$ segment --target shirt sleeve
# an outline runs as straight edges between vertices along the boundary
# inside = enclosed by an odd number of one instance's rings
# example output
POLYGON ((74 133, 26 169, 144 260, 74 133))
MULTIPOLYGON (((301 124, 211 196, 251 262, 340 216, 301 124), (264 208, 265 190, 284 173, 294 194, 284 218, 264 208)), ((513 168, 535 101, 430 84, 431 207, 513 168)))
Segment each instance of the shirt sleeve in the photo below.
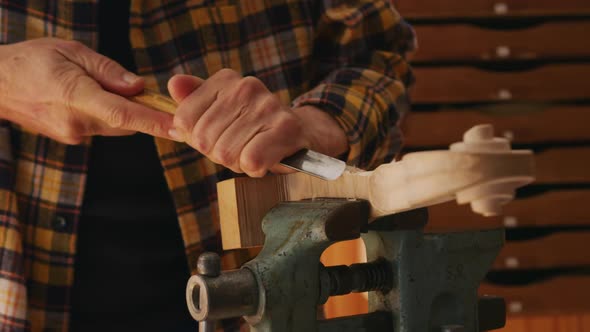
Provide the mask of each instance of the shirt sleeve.
POLYGON ((413 81, 413 75, 405 59, 405 53, 414 49, 415 39, 413 30, 401 17, 392 6, 389 0, 318 0, 318 20, 316 26, 313 55, 314 71, 316 78, 313 89, 293 100, 293 107, 311 105, 330 113, 345 130, 350 148, 346 159, 349 164, 366 169, 371 169, 386 161, 390 161, 401 146, 401 134, 396 124, 409 106, 408 87, 413 81))

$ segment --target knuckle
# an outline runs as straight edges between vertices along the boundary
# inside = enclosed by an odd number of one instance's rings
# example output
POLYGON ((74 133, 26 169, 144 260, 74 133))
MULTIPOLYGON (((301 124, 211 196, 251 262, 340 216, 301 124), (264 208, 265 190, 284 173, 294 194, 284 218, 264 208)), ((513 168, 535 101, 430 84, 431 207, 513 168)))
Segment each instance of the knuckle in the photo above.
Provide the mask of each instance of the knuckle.
POLYGON ((264 170, 259 170, 255 171, 249 171, 245 173, 249 175, 248 176, 255 178, 261 178, 265 176, 267 172, 264 170))
POLYGON ((188 143, 199 151, 204 154, 210 154, 211 150, 213 146, 212 145, 207 139, 207 137, 200 132, 195 132, 191 137, 191 141, 192 142, 188 143))
POLYGON ((126 111, 123 107, 119 106, 113 106, 106 110, 104 121, 112 128, 117 129, 125 128, 129 121, 128 116, 126 111))
POLYGON ((238 174, 242 174, 245 172, 238 166, 240 165, 233 164, 235 165, 231 165, 225 166, 228 168, 233 172, 238 174))
POLYGON ((240 79, 240 85, 246 87, 259 88, 264 86, 262 82, 257 78, 253 76, 247 76, 240 79))
POLYGON ((175 127, 179 130, 186 132, 190 132, 192 128, 193 124, 191 120, 181 112, 178 112, 174 118, 173 123, 174 127, 175 127))
POLYGON ((258 152, 244 152, 240 157, 240 163, 241 169, 245 171, 248 175, 252 176, 253 174, 257 177, 263 176, 267 172, 264 168, 264 161, 263 154, 258 152))
POLYGON ((283 133, 288 136, 296 136, 301 134, 302 129, 302 125, 298 119, 294 116, 290 115, 280 115, 276 121, 274 126, 279 133, 283 133))
POLYGON ((56 73, 56 81, 60 83, 61 98, 63 101, 65 106, 68 111, 73 111, 75 107, 74 106, 76 99, 76 94, 79 88, 83 83, 83 73, 77 73, 71 70, 65 70, 56 73))
POLYGON ((232 69, 228 68, 223 68, 214 74, 212 78, 223 79, 233 79, 240 78, 241 76, 238 72, 232 69))
POLYGON ((231 151, 226 148, 218 148, 214 150, 212 154, 214 159, 220 163, 226 166, 230 166, 234 164, 234 159, 235 159, 231 151))
POLYGON ((72 145, 77 145, 82 143, 84 134, 84 129, 83 131, 84 126, 79 122, 72 119, 67 119, 59 134, 61 141, 67 144, 72 145))
POLYGON ((86 46, 80 42, 78 41, 73 40, 69 40, 55 39, 56 46, 62 49, 70 52, 75 53, 79 52, 86 48, 86 46))
POLYGON ((235 86, 234 91, 234 97, 238 102, 243 103, 258 97, 259 93, 261 93, 263 87, 264 87, 262 83, 257 79, 251 76, 243 78, 239 80, 235 86))
POLYGON ((273 95, 270 95, 264 99, 260 104, 258 108, 258 112, 264 115, 267 115, 276 113, 282 106, 279 100, 273 95))
POLYGON ((100 73, 101 73, 105 74, 117 69, 116 66, 115 62, 111 60, 106 57, 100 56, 99 58, 98 56, 94 65, 96 66, 96 70, 100 73))

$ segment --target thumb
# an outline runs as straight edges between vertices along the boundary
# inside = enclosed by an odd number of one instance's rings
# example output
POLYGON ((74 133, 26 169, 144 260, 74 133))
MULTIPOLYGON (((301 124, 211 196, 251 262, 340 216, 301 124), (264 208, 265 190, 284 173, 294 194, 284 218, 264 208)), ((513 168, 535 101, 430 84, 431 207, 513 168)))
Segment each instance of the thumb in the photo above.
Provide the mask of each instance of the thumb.
POLYGON ((178 103, 179 103, 183 100, 195 90, 201 86, 204 80, 195 76, 187 75, 174 75, 168 82, 168 90, 172 98, 178 103))
POLYGON ((79 42, 68 41, 68 42, 59 43, 56 48, 65 58, 81 67, 106 90, 120 95, 127 96, 136 95, 144 89, 144 80, 133 73, 128 71, 116 62, 104 56, 97 53, 79 42))

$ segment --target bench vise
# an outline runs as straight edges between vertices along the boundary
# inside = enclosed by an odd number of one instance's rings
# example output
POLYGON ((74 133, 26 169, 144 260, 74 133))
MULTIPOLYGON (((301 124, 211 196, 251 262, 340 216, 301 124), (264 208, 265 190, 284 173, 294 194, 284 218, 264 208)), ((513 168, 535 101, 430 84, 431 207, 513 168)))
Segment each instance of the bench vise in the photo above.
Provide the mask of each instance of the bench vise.
POLYGON ((219 256, 206 252, 198 258, 198 273, 189 279, 187 287, 187 303, 192 316, 200 322, 200 331, 215 331, 215 320, 243 316, 253 332, 327 332, 331 331, 412 332, 480 332, 504 327, 505 311, 503 298, 478 297, 478 287, 504 242, 504 233, 502 229, 461 232, 437 233, 422 233, 428 217, 425 208, 382 217, 369 223, 369 204, 363 200, 331 199, 314 200, 280 203, 267 214, 262 225, 265 236, 265 243, 259 255, 236 270, 220 272, 219 256), (369 291, 369 313, 355 316, 327 319, 322 319, 318 309, 331 296, 369 291), (369 262, 347 266, 323 266, 320 261, 321 253, 335 242, 353 239, 363 237, 369 262))

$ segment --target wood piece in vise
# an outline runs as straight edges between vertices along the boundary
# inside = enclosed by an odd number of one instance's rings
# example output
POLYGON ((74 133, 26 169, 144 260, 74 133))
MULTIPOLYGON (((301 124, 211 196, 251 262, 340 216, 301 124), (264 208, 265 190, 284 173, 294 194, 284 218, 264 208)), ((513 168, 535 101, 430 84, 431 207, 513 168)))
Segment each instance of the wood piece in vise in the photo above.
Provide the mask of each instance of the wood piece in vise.
POLYGON ((321 180, 302 173, 274 176, 256 179, 250 178, 236 178, 218 183, 218 194, 222 237, 224 250, 264 245, 264 235, 261 229, 262 219, 273 206, 282 201, 294 201, 324 197, 368 200, 372 219, 383 216, 428 206, 456 199, 459 204, 470 203, 474 212, 489 216, 500 214, 502 205, 514 198, 514 190, 533 181, 534 161, 532 152, 528 150, 511 150, 508 141, 493 136, 493 127, 480 124, 465 133, 463 142, 452 144, 450 150, 419 152, 406 155, 402 161, 381 165, 373 171, 346 172, 339 178, 333 181, 321 180))

